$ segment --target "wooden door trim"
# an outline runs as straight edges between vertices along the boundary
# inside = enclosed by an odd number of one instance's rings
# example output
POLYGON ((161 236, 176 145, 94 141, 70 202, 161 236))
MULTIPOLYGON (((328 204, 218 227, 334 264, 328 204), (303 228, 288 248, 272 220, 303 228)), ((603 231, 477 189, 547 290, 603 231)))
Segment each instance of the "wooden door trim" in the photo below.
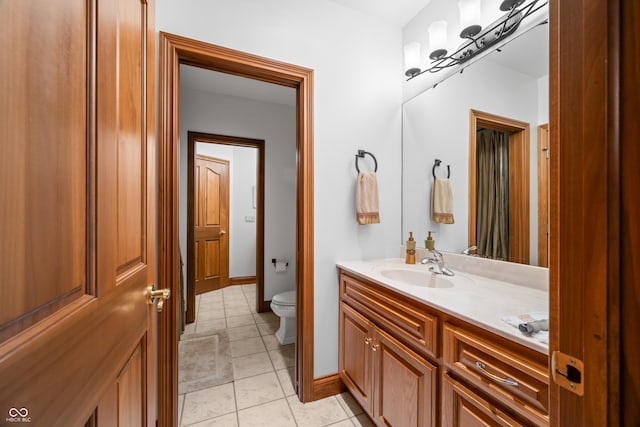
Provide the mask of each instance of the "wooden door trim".
MULTIPOLYGON (((256 277, 229 278, 231 285, 243 283, 256 283, 256 312, 262 312, 270 310, 265 307, 264 300, 264 200, 265 182, 264 178, 265 170, 265 140, 198 132, 188 131, 188 159, 187 222, 187 249, 192 248, 195 240, 193 228, 194 223, 193 200, 194 191, 193 184, 194 158, 196 154, 195 146, 196 142, 208 143, 232 146, 253 148, 257 150, 257 163, 256 186, 257 195, 256 212, 256 277)), ((195 307, 195 289, 194 262, 193 257, 187 256, 187 308, 192 303, 191 307, 195 307)), ((187 322, 192 323, 195 319, 195 311, 187 309, 187 322)))
POLYGON ((543 267, 548 267, 548 238, 549 216, 549 154, 551 150, 549 136, 549 128, 548 123, 538 126, 537 131, 538 149, 537 147, 538 163, 538 266, 543 267))
POLYGON ((509 161, 517 164, 516 168, 510 168, 509 185, 517 191, 510 192, 509 211, 510 230, 509 259, 518 262, 530 263, 530 243, 529 182, 529 150, 530 144, 529 123, 524 122, 477 110, 469 109, 469 195, 468 246, 476 245, 476 161, 477 131, 481 126, 500 131, 510 132, 509 161), (512 174, 512 169, 516 169, 522 172, 516 175, 512 174), (514 223, 517 227, 512 227, 514 223))
MULTIPOLYGON (((313 352, 314 289, 313 188, 313 70, 175 35, 159 32, 160 63, 159 67, 160 117, 158 160, 159 191, 158 196, 158 243, 159 247, 158 278, 161 287, 169 288, 176 294, 178 267, 178 197, 179 85, 179 64, 187 64, 295 88, 297 92, 296 116, 297 120, 296 146, 297 150, 296 259, 297 311, 296 369, 297 389, 299 398, 304 402, 314 400, 313 376, 314 371, 313 352)), ((177 303, 174 298, 159 318, 158 358, 159 370, 158 412, 160 426, 170 426, 177 418, 177 330, 176 323, 177 303)))

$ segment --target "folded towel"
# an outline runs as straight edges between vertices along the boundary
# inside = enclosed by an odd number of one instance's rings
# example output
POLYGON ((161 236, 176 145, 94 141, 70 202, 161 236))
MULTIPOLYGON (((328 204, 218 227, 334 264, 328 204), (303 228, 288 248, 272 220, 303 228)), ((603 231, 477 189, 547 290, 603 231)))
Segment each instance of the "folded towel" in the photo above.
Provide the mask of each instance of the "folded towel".
POLYGON ((443 178, 435 178, 432 193, 432 201, 431 205, 432 209, 432 220, 438 223, 451 224, 454 224, 453 208, 453 195, 449 179, 443 178))
POLYGON ((356 206, 357 220, 359 224, 374 224, 380 222, 379 212, 377 180, 375 172, 360 172, 357 179, 356 196, 356 206))
MULTIPOLYGON (((519 325, 524 323, 531 322, 539 320, 548 319, 549 315, 548 313, 538 312, 534 312, 513 316, 505 316, 501 318, 502 321, 516 328, 519 328, 519 325)), ((548 345, 549 341, 549 331, 538 331, 526 336, 528 336, 531 338, 544 344, 548 345)))

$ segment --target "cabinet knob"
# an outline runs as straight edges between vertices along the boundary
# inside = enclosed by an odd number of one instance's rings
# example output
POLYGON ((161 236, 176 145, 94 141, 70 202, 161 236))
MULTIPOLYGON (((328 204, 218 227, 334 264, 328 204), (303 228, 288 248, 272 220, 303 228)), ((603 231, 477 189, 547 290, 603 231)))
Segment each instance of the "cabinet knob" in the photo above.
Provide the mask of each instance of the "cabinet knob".
POLYGON ((365 346, 366 345, 370 345, 371 341, 371 338, 368 337, 364 339, 365 346))
POLYGON ((377 351, 380 347, 380 345, 378 344, 374 345, 373 344, 372 349, 373 351, 377 351))

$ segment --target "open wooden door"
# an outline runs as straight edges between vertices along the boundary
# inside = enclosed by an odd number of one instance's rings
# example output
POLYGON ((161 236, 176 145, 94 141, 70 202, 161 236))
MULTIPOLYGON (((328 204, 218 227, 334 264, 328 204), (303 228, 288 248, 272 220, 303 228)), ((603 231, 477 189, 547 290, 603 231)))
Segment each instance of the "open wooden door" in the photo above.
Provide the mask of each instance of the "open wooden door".
POLYGON ((556 363, 551 365, 550 372, 555 378, 551 391, 551 426, 640 426, 640 367, 636 358, 640 348, 640 336, 634 326, 640 321, 640 254, 638 250, 640 207, 639 128, 638 123, 640 76, 640 36, 636 28, 640 17, 640 3, 636 0, 605 1, 597 0, 550 0, 550 138, 555 149, 551 159, 550 300, 550 351, 556 363), (570 365, 580 366, 584 362, 584 369, 569 369, 570 365))
POLYGON ((229 161, 213 158, 201 155, 196 155, 195 170, 195 181, 193 189, 195 198, 194 223, 195 249, 195 295, 223 288, 229 285, 229 183, 229 161))
POLYGON ((154 281, 155 171, 153 82, 154 58, 153 2, 144 0, 84 1, 70 0, 2 0, 0 6, 0 242, 0 424, 48 426, 154 426, 156 421, 155 372, 155 306, 148 303, 148 286, 154 281))

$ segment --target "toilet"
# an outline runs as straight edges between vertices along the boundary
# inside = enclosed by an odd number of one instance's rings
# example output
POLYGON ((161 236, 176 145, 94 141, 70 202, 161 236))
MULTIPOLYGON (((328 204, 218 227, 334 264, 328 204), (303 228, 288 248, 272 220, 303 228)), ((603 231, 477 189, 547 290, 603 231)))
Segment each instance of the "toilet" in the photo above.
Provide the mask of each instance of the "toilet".
POLYGON ((275 335, 281 345, 291 344, 295 341, 296 331, 296 320, 295 316, 296 312, 296 291, 294 290, 277 294, 272 298, 270 306, 272 310, 280 319, 280 326, 275 335))

